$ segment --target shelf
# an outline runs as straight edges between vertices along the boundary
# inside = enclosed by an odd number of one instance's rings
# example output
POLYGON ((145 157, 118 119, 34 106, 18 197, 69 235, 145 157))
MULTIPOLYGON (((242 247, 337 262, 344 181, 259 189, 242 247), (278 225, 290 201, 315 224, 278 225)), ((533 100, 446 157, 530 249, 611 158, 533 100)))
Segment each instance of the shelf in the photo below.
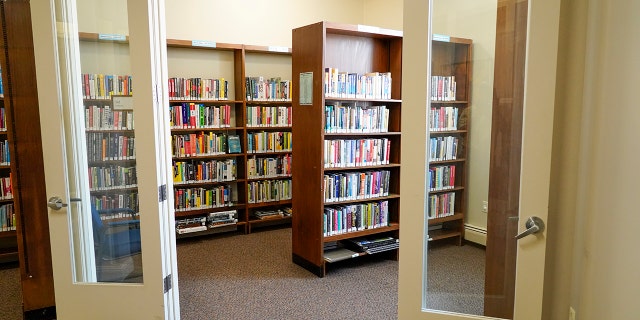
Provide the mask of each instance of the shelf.
POLYGON ((338 205, 355 203, 368 202, 375 202, 385 200, 396 199, 400 198, 400 194, 392 194, 388 196, 377 197, 373 197, 369 198, 352 200, 348 200, 329 202, 325 202, 324 204, 325 206, 338 205))
POLYGON ((122 192, 135 191, 138 189, 137 185, 136 187, 120 187, 108 189, 96 190, 90 190, 90 194, 103 194, 107 193, 122 192))
POLYGON ((244 156, 244 153, 223 153, 225 154, 210 155, 206 155, 188 156, 184 157, 172 156, 173 161, 174 160, 201 160, 221 158, 228 158, 235 157, 244 156))
POLYGON ((277 216, 279 215, 271 217, 262 219, 253 218, 253 217, 249 220, 249 224, 255 225, 256 224, 262 224, 283 223, 290 223, 291 221, 291 216, 277 216))
POLYGON ((325 172, 342 171, 358 171, 374 169, 395 168, 399 168, 401 164, 386 164, 384 165, 375 165, 367 166, 345 167, 335 167, 329 168, 325 167, 324 170, 325 172))
POLYGON ((175 189, 176 188, 197 187, 202 186, 217 185, 222 184, 239 183, 246 182, 246 180, 244 179, 234 179, 236 180, 222 181, 202 181, 186 183, 176 183, 175 181, 173 185, 175 189))
POLYGON ((275 46, 267 46, 249 45, 245 45, 244 47, 246 52, 251 53, 263 53, 276 54, 291 55, 292 51, 293 50, 289 47, 275 46))
POLYGON ((246 127, 247 131, 282 131, 280 130, 290 131, 292 128, 292 126, 276 126, 262 127, 248 126, 246 127))
POLYGON ((329 242, 358 237, 366 236, 369 235, 382 233, 399 230, 399 224, 395 223, 391 223, 389 226, 377 228, 367 229, 359 231, 349 232, 341 234, 323 237, 323 242, 329 242))
POLYGON ((292 203, 292 199, 286 199, 288 200, 273 201, 269 202, 255 203, 249 203, 247 204, 247 208, 251 209, 252 208, 257 208, 273 206, 282 205, 287 205, 292 203))
POLYGON ((460 213, 456 213, 453 215, 437 218, 432 218, 428 219, 428 223, 429 225, 433 225, 442 223, 450 221, 463 220, 464 218, 464 214, 460 213))
POLYGON ((267 177, 251 177, 246 180, 249 182, 255 181, 274 180, 279 180, 290 179, 293 177, 290 175, 284 175, 286 176, 267 177))
POLYGON ((429 134, 432 135, 448 135, 463 134, 467 134, 468 132, 468 130, 449 130, 447 131, 429 131, 429 134))
POLYGON ((88 129, 84 131, 87 133, 129 133, 133 134, 135 130, 131 129, 88 129))
POLYGON ((325 101, 347 102, 377 102, 386 103, 384 102, 391 103, 401 103, 402 101, 403 100, 395 99, 374 99, 352 98, 348 98, 328 97, 324 97, 325 101))
POLYGON ((0 231, 0 238, 11 238, 16 237, 17 234, 15 230, 11 230, 9 231, 0 231))
POLYGON ((176 239, 181 239, 195 237, 222 233, 238 231, 238 227, 244 226, 246 223, 243 222, 239 223, 212 228, 207 227, 207 230, 202 231, 179 234, 176 231, 176 239))
POLYGON ((293 152, 290 150, 288 151, 283 151, 265 152, 247 152, 247 156, 256 155, 260 156, 265 155, 274 155, 285 154, 289 154, 293 152))
POLYGON ((349 136, 353 136, 357 137, 366 136, 400 136, 402 132, 380 132, 366 133, 362 132, 354 133, 329 133, 325 132, 324 135, 325 137, 329 137, 342 136, 340 137, 349 136))
POLYGON ((222 211, 235 210, 243 209, 245 204, 235 204, 231 206, 218 207, 203 209, 196 209, 185 211, 181 211, 175 210, 175 218, 182 217, 186 217, 199 216, 206 215, 213 212, 218 212, 222 211))
POLYGON ((240 50, 244 47, 240 44, 236 44, 224 43, 206 40, 190 40, 170 39, 166 39, 167 47, 176 48, 204 49, 215 50, 240 50))
POLYGON ((429 231, 429 235, 428 241, 435 241, 450 238, 459 237, 463 236, 461 232, 456 230, 450 230, 443 229, 439 230, 435 230, 429 231))
POLYGON ((7 203, 11 203, 15 200, 12 198, 8 199, 0 199, 0 204, 7 203))
POLYGON ((290 104, 293 102, 290 100, 284 100, 280 101, 274 100, 247 100, 246 102, 247 106, 262 105, 271 105, 276 106, 286 104, 290 104))
POLYGON ((243 101, 235 100, 222 100, 194 99, 170 99, 168 104, 172 105, 184 103, 189 103, 214 104, 220 104, 224 105, 231 104, 239 104, 243 103, 243 101))
POLYGON ((448 101, 430 100, 431 104, 467 104, 470 102, 468 101, 448 101))
POLYGON ((0 165, 0 169, 11 169, 10 165, 0 165))
POLYGON ((231 131, 242 130, 245 128, 241 127, 222 127, 218 128, 172 128, 171 130, 172 134, 176 133, 187 132, 185 133, 204 131, 231 131))
POLYGON ((435 165, 444 164, 455 163, 466 162, 466 158, 460 158, 458 159, 443 160, 437 161, 429 161, 429 165, 431 166, 435 165))
POLYGON ((429 194, 436 194, 452 192, 461 191, 465 189, 464 187, 459 186, 452 188, 448 189, 434 190, 429 191, 429 194))

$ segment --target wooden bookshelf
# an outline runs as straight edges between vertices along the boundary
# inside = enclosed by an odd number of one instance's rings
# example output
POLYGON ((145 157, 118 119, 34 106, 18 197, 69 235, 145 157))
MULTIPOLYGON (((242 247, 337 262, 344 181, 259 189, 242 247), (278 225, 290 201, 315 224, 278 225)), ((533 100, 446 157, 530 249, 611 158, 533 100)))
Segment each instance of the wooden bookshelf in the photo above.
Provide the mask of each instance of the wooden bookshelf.
MULTIPOLYGON (((247 233, 262 225, 290 224, 291 218, 287 216, 277 218, 261 219, 251 216, 255 211, 277 209, 291 206, 291 199, 280 199, 251 203, 249 199, 249 187, 252 183, 282 180, 292 180, 290 175, 275 177, 249 177, 247 162, 253 158, 283 157, 292 155, 290 150, 280 150, 261 152, 250 152, 248 140, 253 133, 264 132, 275 134, 281 132, 290 134, 292 129, 291 125, 260 126, 250 126, 247 117, 249 107, 258 106, 268 108, 284 107, 291 109, 291 99, 254 100, 247 97, 246 77, 259 75, 250 72, 269 72, 269 67, 264 68, 260 66, 273 64, 288 67, 288 72, 271 71, 272 74, 259 74, 265 77, 279 77, 290 81, 291 47, 260 46, 185 39, 166 39, 167 46, 170 84, 169 107, 173 109, 189 108, 193 105, 211 110, 224 108, 230 113, 226 123, 220 124, 195 125, 174 123, 171 128, 172 144, 180 142, 184 145, 184 138, 201 137, 215 135, 221 138, 236 134, 240 139, 240 152, 230 153, 228 149, 214 152, 179 153, 173 145, 173 170, 176 174, 181 168, 202 163, 216 163, 230 160, 236 162, 232 170, 235 174, 234 178, 174 181, 174 193, 177 219, 205 217, 212 213, 235 210, 238 222, 234 225, 209 229, 205 231, 182 234, 177 237, 181 238, 240 230, 247 233), (210 190, 223 185, 230 187, 232 200, 223 205, 184 207, 178 192, 193 188, 210 190), (177 83, 183 84, 186 79, 195 79, 190 88, 201 88, 207 85, 200 79, 213 79, 226 81, 226 94, 218 94, 214 97, 199 95, 175 95, 177 83), (257 57, 254 62, 251 57, 257 57)), ((82 42, 106 42, 127 45, 128 35, 104 35, 80 32, 79 37, 82 42)), ((84 105, 110 105, 110 99, 87 97, 84 105)), ((135 165, 135 159, 108 159, 110 165, 135 165)), ((88 134, 115 133, 128 134, 128 130, 87 130, 88 134)), ((91 194, 102 195, 112 193, 117 190, 94 190, 91 194)), ((116 191, 136 192, 130 187, 122 187, 116 191)), ((101 161, 90 161, 90 165, 95 166, 102 165, 101 161)))
POLYGON ((183 184, 174 184, 174 190, 196 186, 203 188, 223 184, 231 186, 234 200, 230 207, 225 207, 176 211, 176 218, 194 218, 207 216, 210 212, 237 210, 237 221, 236 227, 228 226, 190 234, 181 234, 180 238, 223 232, 238 231, 249 233, 256 228, 271 225, 288 225, 291 221, 290 216, 277 216, 261 219, 253 215, 256 211, 281 209, 291 206, 291 198, 254 201, 251 189, 258 184, 278 185, 280 181, 291 180, 290 174, 278 176, 250 176, 250 163, 256 159, 290 157, 291 150, 265 150, 264 152, 251 150, 254 141, 248 141, 257 134, 274 135, 281 133, 291 133, 291 123, 282 125, 253 124, 250 118, 253 114, 251 108, 271 109, 284 108, 290 111, 291 105, 290 99, 265 99, 255 100, 247 86, 247 77, 262 76, 267 79, 271 77, 279 77, 284 80, 290 80, 290 71, 291 48, 222 43, 206 41, 167 39, 170 77, 205 77, 192 69, 194 65, 212 78, 223 78, 228 82, 227 95, 221 99, 207 100, 198 99, 188 100, 169 99, 172 107, 189 103, 200 104, 208 107, 215 106, 229 106, 230 116, 225 127, 217 128, 192 128, 186 129, 175 127, 171 130, 173 136, 202 132, 226 135, 237 135, 240 139, 240 153, 230 153, 226 150, 220 154, 206 155, 174 156, 174 166, 177 161, 190 161, 194 163, 211 160, 223 161, 231 159, 235 161, 235 177, 229 181, 194 182, 183 184), (264 65, 285 65, 285 73, 277 69, 273 71, 264 65), (224 66, 207 65, 212 63, 224 66))
MULTIPOLYGON (((294 92, 293 97, 293 135, 297 138, 293 150, 293 209, 295 213, 292 219, 292 258, 294 262, 321 277, 325 276, 328 263, 325 259, 325 244, 365 236, 399 236, 399 206, 400 192, 399 188, 401 127, 400 122, 401 102, 402 32, 366 26, 320 22, 293 29, 293 48, 292 67, 294 92), (331 202, 326 202, 325 176, 333 174, 356 174, 384 170, 389 172, 388 195, 331 202), (375 162, 365 166, 348 164, 332 167, 325 167, 325 141, 350 140, 356 139, 387 139, 390 143, 388 162, 375 162), (327 131, 326 105, 336 109, 342 106, 364 107, 385 106, 388 113, 388 130, 381 132, 362 132, 352 133, 327 131), (335 209, 340 205, 363 205, 369 203, 381 203, 386 202, 388 210, 387 221, 378 227, 346 232, 329 233, 325 225, 325 210, 335 209), (325 72, 328 68, 361 75, 372 72, 389 73, 392 80, 388 94, 381 96, 360 96, 325 94, 325 72), (305 84, 306 88, 300 88, 302 80, 305 84), (301 90, 306 96, 301 97, 301 90)), ((397 257, 398 250, 394 249, 383 256, 397 257)))
POLYGON ((464 222, 466 214, 466 201, 468 197, 467 184, 468 167, 467 163, 470 126, 470 99, 472 40, 468 39, 436 35, 432 43, 432 93, 430 117, 430 148, 435 147, 434 138, 455 143, 457 151, 435 158, 434 153, 430 153, 429 164, 432 174, 428 203, 429 209, 429 242, 444 239, 454 239, 460 246, 464 237, 464 222), (455 90, 446 90, 449 85, 455 83, 455 90), (434 198, 438 196, 437 205, 434 198), (442 205, 447 202, 450 206, 442 205))

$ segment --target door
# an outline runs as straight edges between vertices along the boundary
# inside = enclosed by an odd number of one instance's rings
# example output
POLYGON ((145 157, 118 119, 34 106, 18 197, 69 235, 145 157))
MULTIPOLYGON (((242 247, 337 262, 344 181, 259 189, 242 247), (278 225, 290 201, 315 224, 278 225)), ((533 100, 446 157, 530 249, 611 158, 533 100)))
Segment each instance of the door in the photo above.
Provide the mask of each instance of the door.
POLYGON ((38 96, 40 100, 41 124, 52 253, 57 315, 59 319, 179 319, 176 257, 172 198, 165 191, 172 188, 168 167, 169 153, 165 150, 169 136, 166 103, 166 50, 164 30, 164 2, 155 0, 143 1, 88 1, 57 0, 31 2, 36 60, 38 96))
MULTIPOLYGON (((484 1, 456 1, 434 0, 421 2, 404 1, 404 31, 403 82, 413 85, 403 91, 403 105, 417 106, 403 112, 403 132, 424 132, 424 135, 403 136, 401 186, 404 195, 401 201, 401 237, 399 291, 399 318, 404 319, 480 319, 485 314, 492 317, 522 319, 541 319, 545 255, 545 230, 538 221, 539 232, 515 240, 515 234, 525 232, 527 219, 536 216, 543 222, 547 220, 551 142, 553 124, 559 9, 559 2, 551 0, 531 1, 510 0, 484 1), (493 111, 504 111, 506 104, 511 108, 520 98, 522 105, 521 115, 517 112, 501 114, 514 129, 507 130, 503 127, 493 127, 491 152, 486 169, 489 182, 483 199, 489 199, 487 216, 496 215, 495 208, 505 208, 498 219, 505 226, 500 233, 490 225, 497 223, 488 218, 486 251, 487 289, 499 282, 502 289, 486 295, 482 289, 479 294, 447 294, 445 285, 444 300, 458 302, 458 306, 467 306, 465 298, 475 295, 481 306, 479 312, 467 312, 462 308, 442 308, 430 298, 430 248, 436 245, 428 241, 431 233, 425 201, 429 197, 427 173, 422 180, 416 172, 427 172, 430 168, 427 150, 429 138, 428 115, 431 106, 430 77, 432 70, 431 34, 441 33, 440 28, 455 34, 474 23, 474 15, 493 15, 493 31, 499 26, 494 45, 482 45, 474 41, 474 59, 488 52, 495 56, 495 74, 482 75, 481 65, 486 61, 474 60, 470 105, 471 115, 471 129, 466 133, 456 132, 461 138, 473 141, 473 134, 479 135, 476 112, 483 104, 482 95, 490 94, 485 101, 493 111), (499 72, 504 64, 511 65, 509 79, 505 79, 499 72), (495 254, 495 237, 502 237, 502 251, 495 254), (509 273, 510 268, 513 272, 511 279, 497 279, 496 274, 509 273), (512 95, 502 95, 505 83, 512 86, 508 89, 512 95), (516 255, 517 259, 512 268, 509 264, 509 256, 516 255), (521 38, 517 28, 526 28, 525 39, 521 38), (495 169, 507 165, 507 170, 497 175, 495 169), (501 175, 508 178, 498 182, 493 178, 501 175), (511 47, 503 38, 511 34, 511 47), (515 141, 513 144, 502 144, 497 141, 515 141), (502 268, 496 268, 491 262, 498 262, 502 268), (514 297, 509 298, 509 292, 514 292, 514 297), (513 284, 513 289, 509 289, 509 281, 513 284)), ((473 195, 460 193, 468 203, 463 210, 468 225, 475 206, 480 207, 473 195)), ((471 149, 466 160, 467 169, 478 163, 480 151, 471 149)), ((467 173, 468 185, 479 177, 467 173)), ((453 284, 455 275, 447 274, 445 279, 453 284)), ((490 110, 487 114, 489 126, 492 122, 490 110)), ((472 187, 464 186, 468 193, 473 193, 472 187)), ((481 38, 487 32, 480 32, 476 37, 481 38)))

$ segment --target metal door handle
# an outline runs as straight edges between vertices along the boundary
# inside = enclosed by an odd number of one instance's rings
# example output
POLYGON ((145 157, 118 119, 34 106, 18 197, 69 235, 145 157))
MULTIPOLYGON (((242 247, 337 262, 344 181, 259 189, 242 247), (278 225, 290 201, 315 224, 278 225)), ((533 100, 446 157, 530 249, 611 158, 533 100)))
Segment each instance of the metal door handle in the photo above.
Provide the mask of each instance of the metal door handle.
MULTIPOLYGON (((61 198, 57 196, 50 197, 47 203, 48 207, 54 210, 59 210, 64 207, 68 207, 68 204, 64 203, 63 202, 61 198)), ((81 198, 70 198, 70 201, 74 202, 81 201, 81 198)))
POLYGON ((528 235, 534 234, 543 231, 545 227, 543 220, 538 217, 534 216, 528 218, 525 224, 525 225, 527 229, 521 233, 515 236, 516 239, 520 239, 528 235))

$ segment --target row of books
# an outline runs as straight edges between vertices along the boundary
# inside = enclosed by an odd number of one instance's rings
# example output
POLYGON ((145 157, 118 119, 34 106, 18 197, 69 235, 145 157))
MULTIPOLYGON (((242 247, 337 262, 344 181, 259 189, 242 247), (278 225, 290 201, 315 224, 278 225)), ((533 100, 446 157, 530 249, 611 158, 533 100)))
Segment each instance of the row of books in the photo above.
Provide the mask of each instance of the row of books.
POLYGON ((139 212, 139 204, 138 191, 122 192, 110 192, 109 194, 97 195, 91 195, 90 201, 93 206, 98 210, 102 210, 120 208, 129 208, 135 212, 139 212))
POLYGON ((431 100, 436 101, 456 101, 456 85, 455 76, 432 76, 431 83, 431 100))
POLYGON ((290 207, 282 207, 284 208, 280 208, 272 210, 257 210, 252 212, 252 216, 258 219, 263 220, 273 219, 280 218, 288 217, 292 216, 292 208, 290 207))
POLYGON ((352 172, 329 174, 324 174, 324 201, 327 203, 338 201, 343 201, 364 199, 387 196, 389 195, 390 177, 391 173, 387 170, 379 171, 352 172))
POLYGON ((215 79, 192 78, 171 77, 168 81, 169 100, 228 100, 229 82, 223 78, 215 79))
POLYGON ((209 213, 207 216, 187 218, 175 219, 176 234, 184 234, 204 231, 215 228, 232 225, 237 225, 237 210, 229 210, 227 211, 222 211, 209 213))
POLYGON ((247 159, 247 175, 250 179, 263 178, 284 177, 291 176, 292 164, 292 154, 286 154, 275 157, 256 157, 254 156, 247 159))
POLYGON ((340 71, 336 68, 325 68, 324 79, 324 91, 325 97, 366 99, 391 99, 391 92, 392 78, 390 72, 372 72, 361 74, 350 72, 340 71))
POLYGON ((200 209, 205 209, 232 206, 237 200, 237 194, 233 190, 233 186, 225 184, 225 185, 214 186, 205 188, 175 188, 174 193, 175 211, 186 211, 200 209))
POLYGON ((172 157, 189 157, 215 155, 219 155, 229 153, 241 153, 240 146, 239 136, 235 135, 230 135, 225 133, 204 132, 183 134, 172 134, 172 157))
POLYGON ((0 165, 2 165, 6 166, 10 165, 10 156, 9 145, 10 147, 8 140, 4 140, 0 141, 0 165))
POLYGON ((325 207, 323 217, 323 236, 329 236, 368 229, 378 228, 388 226, 389 220, 389 209, 388 200, 382 201, 340 206, 325 207))
POLYGON ((387 138, 370 138, 366 139, 351 139, 345 140, 341 139, 324 141, 324 168, 330 168, 365 166, 369 166, 389 164, 390 158, 390 153, 391 141, 387 138))
POLYGON ((133 95, 132 84, 132 76, 128 75, 116 75, 94 74, 82 74, 83 99, 109 99, 115 95, 133 95))
POLYGON ((207 105, 200 103, 183 103, 179 104, 170 105, 170 129, 215 128, 223 128, 230 127, 233 114, 233 110, 230 105, 207 105))
POLYGON ((458 130, 458 123, 459 113, 458 115, 459 107, 446 106, 442 107, 431 107, 429 115, 429 131, 445 131, 458 130))
POLYGON ((87 132, 87 141, 88 161, 95 161, 122 160, 131 160, 135 159, 135 139, 131 133, 128 134, 119 132, 87 132))
POLYGON ((428 218, 440 218, 453 215, 455 214, 455 192, 449 192, 447 193, 430 195, 428 199, 428 218))
POLYGON ((286 179, 284 180, 273 180, 255 181, 247 183, 247 203, 261 203, 279 201, 291 199, 292 195, 291 179, 286 179))
POLYGON ((247 153, 287 152, 292 150, 292 132, 249 132, 247 135, 247 153))
POLYGON ((111 166, 95 167, 88 167, 89 181, 89 187, 91 191, 105 190, 109 190, 121 188, 132 188, 137 187, 137 181, 136 166, 131 166, 109 165, 111 166))
POLYGON ((85 128, 88 130, 134 130, 134 119, 132 110, 113 110, 111 106, 107 105, 98 106, 96 105, 85 107, 85 128))
POLYGON ((290 80, 283 80, 279 77, 269 78, 265 78, 261 76, 254 77, 245 77, 246 101, 290 101, 292 96, 292 86, 290 80))
POLYGON ((235 158, 231 159, 219 160, 184 161, 173 161, 173 180, 174 184, 183 184, 209 182, 222 182, 235 180, 237 177, 237 162, 235 158))
POLYGON ((437 161, 452 160, 457 159, 459 140, 460 138, 453 136, 447 136, 443 137, 434 137, 430 138, 429 149, 429 161, 437 161))
POLYGON ((9 231, 16 230, 16 224, 15 217, 16 217, 13 204, 5 204, 0 207, 0 231, 9 231))
POLYGON ((437 166, 429 168, 427 180, 429 184, 429 191, 437 191, 442 190, 451 189, 455 187, 455 172, 456 166, 452 165, 447 166, 437 166))
MULTIPOLYGON (((2 75, 2 70, 0 67, 0 98, 3 98, 4 97, 4 93, 2 75)), ((7 128, 5 127, 4 127, 2 128, 7 128)))
POLYGON ((292 125, 292 111, 291 106, 247 106, 247 127, 284 127, 292 125))
POLYGON ((13 199, 12 180, 11 178, 12 174, 11 172, 8 177, 0 177, 0 200, 6 200, 13 199))
POLYGON ((339 104, 325 106, 325 132, 330 133, 365 133, 388 132, 389 112, 385 105, 379 106, 354 106, 339 104))

